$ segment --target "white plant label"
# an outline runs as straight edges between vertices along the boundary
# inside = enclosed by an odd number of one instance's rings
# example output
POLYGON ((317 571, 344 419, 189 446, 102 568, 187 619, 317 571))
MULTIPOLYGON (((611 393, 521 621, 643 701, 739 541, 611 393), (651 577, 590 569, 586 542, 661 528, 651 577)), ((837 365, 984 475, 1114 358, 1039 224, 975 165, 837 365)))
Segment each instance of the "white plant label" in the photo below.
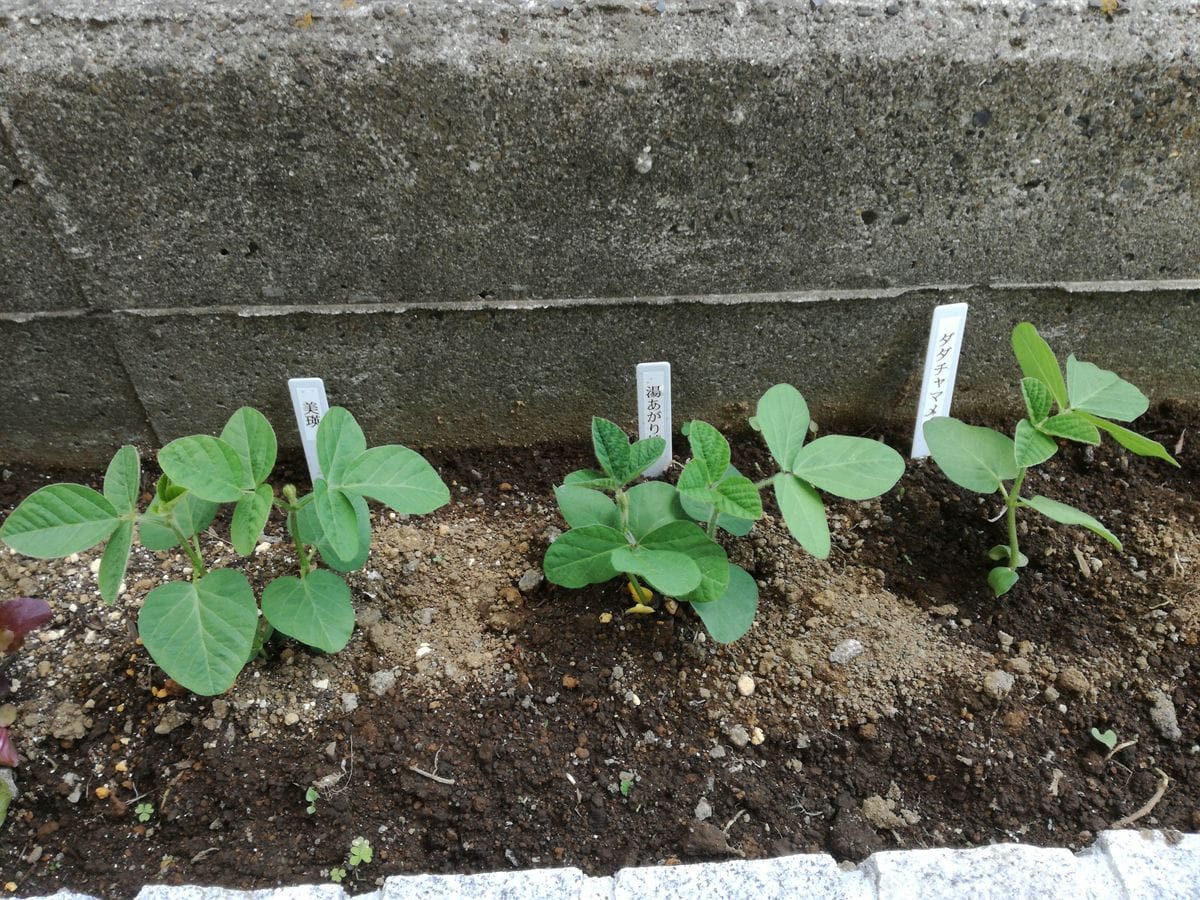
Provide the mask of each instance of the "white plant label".
POLYGON ((300 436, 311 478, 314 482, 322 476, 317 456, 316 443, 317 426, 329 408, 323 380, 319 378, 293 378, 288 380, 288 386, 295 414, 300 436))
POLYGON ((655 477, 665 471, 672 459, 672 430, 670 364, 666 362, 639 363, 636 368, 636 378, 638 397, 638 416, 639 438, 662 437, 666 442, 664 453, 643 473, 649 477, 655 477))
POLYGON ((912 458, 922 458, 930 455, 923 433, 924 424, 936 416, 949 416, 968 311, 968 303, 957 303, 938 306, 933 313, 911 454, 912 458))

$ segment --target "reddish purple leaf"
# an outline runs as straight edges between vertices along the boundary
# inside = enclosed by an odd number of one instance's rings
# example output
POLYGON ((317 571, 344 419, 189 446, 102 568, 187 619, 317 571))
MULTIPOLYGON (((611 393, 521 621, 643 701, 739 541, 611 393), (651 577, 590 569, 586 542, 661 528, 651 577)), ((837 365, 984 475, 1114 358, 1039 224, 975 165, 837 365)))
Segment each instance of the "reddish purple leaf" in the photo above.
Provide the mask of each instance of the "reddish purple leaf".
POLYGON ((11 739, 6 728, 0 726, 0 765, 10 767, 14 767, 18 766, 21 760, 11 739))
POLYGON ((0 651, 13 651, 19 648, 28 632, 48 622, 54 614, 46 602, 35 598, 23 597, 0 601, 0 651))

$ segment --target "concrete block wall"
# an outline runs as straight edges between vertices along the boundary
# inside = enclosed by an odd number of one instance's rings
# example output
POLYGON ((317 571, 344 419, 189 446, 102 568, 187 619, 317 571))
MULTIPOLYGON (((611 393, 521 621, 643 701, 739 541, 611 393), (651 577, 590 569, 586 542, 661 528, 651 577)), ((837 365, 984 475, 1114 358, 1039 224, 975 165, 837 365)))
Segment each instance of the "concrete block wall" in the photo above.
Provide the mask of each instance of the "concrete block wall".
POLYGON ((0 460, 95 466, 126 440, 153 447, 185 432, 217 430, 233 407, 256 404, 288 435, 287 376, 324 375, 333 400, 355 409, 372 440, 458 447, 579 437, 593 412, 619 418, 632 410, 631 365, 656 357, 676 364, 676 412, 732 422, 772 382, 789 379, 807 393, 818 417, 875 423, 909 418, 929 309, 947 299, 973 302, 959 407, 966 414, 1007 404, 1015 381, 1006 334, 1023 317, 1042 324, 1063 356, 1070 350, 1118 370, 1160 398, 1200 400, 1200 152, 1196 0, 1138 0, 1110 16, 1084 0, 602 0, 218 0, 0 0, 0 349, 13 387, 0 437, 0 460))

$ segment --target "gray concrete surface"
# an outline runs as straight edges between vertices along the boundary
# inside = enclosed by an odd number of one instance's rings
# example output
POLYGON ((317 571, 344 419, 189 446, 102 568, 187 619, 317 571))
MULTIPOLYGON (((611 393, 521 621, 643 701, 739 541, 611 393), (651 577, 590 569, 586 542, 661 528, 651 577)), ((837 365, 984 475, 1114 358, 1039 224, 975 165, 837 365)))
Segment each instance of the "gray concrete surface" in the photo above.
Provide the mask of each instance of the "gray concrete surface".
POLYGON ((931 295, 920 287, 969 285, 996 332, 1021 307, 1058 329, 1102 311, 1110 336, 1069 334, 1115 366, 1134 355, 1143 369, 1170 327, 1184 368, 1165 377, 1180 400, 1200 398, 1193 323, 1200 264, 1200 160, 1196 88, 1200 1, 1129 2, 1112 18, 1082 0, 861 0, 552 0, 295 1, 0 0, 0 345, 18 406, 0 436, 0 460, 96 465, 120 439, 151 443, 219 423, 218 411, 248 402, 280 412, 283 374, 330 374, 337 398, 367 413, 381 438, 456 445, 571 435, 592 411, 615 415, 627 394, 624 366, 647 356, 667 356, 684 368, 696 412, 753 400, 765 384, 788 377, 829 403, 874 416, 911 377, 910 340, 931 295), (1001 288, 997 285, 1094 284, 1087 293, 1001 288), (52 346, 59 374, 48 373, 36 346, 52 346), (552 372, 586 373, 571 384, 549 384, 552 372), (672 347, 643 329, 652 323, 679 340, 672 347), (848 359, 870 376, 847 386, 848 359), (662 298, 697 298, 664 311, 662 298))
MULTIPOLYGON (((1075 854, 1067 850, 1008 843, 964 850, 930 849, 878 852, 859 865, 839 865, 826 854, 799 855, 763 860, 622 869, 610 877, 589 877, 577 868, 547 869, 474 875, 423 875, 388 877, 375 893, 355 892, 361 900, 428 900, 449 897, 471 900, 627 900, 651 897, 667 900, 713 897, 725 900, 778 900, 801 898, 831 900, 1055 900, 1191 900, 1200 895, 1200 835, 1126 830, 1102 832, 1093 847, 1075 854)), ((245 892, 216 888, 147 886, 136 900, 342 900, 349 895, 339 886, 327 884, 245 892)), ((90 900, 86 896, 62 892, 53 900, 90 900)))
POLYGON ((0 343, 22 362, 0 441, 0 459, 67 466, 102 465, 119 444, 131 441, 151 449, 185 433, 216 433, 236 406, 254 404, 272 419, 285 450, 298 447, 286 390, 287 377, 325 377, 331 402, 350 407, 364 424, 370 440, 447 448, 586 439, 591 415, 603 415, 633 426, 635 363, 662 358, 672 362, 676 424, 698 416, 725 427, 743 427, 757 397, 774 382, 791 381, 805 394, 819 423, 876 434, 886 430, 900 443, 914 418, 930 310, 938 303, 966 299, 971 305, 955 410, 964 417, 994 411, 1019 415, 1019 372, 1010 350, 1009 333, 1018 320, 1035 320, 1063 359, 1069 351, 1118 371, 1157 400, 1200 398, 1200 282, 1127 291, 1110 285, 928 288, 680 298, 634 298, 551 302, 297 307, 225 307, 17 317, 0 315, 0 343))

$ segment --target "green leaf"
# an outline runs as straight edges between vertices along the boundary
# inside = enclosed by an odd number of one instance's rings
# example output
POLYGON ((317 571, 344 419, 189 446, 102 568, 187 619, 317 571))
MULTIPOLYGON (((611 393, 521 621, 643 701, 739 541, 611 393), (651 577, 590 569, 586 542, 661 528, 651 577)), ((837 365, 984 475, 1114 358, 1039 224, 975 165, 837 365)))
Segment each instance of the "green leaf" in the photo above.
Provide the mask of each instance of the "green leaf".
POLYGON ((384 445, 366 451, 344 466, 341 480, 330 479, 330 484, 343 491, 376 499, 398 512, 409 514, 422 514, 430 512, 449 502, 450 496, 448 489, 434 468, 417 452, 399 445, 384 445))
POLYGON ((1049 459, 1056 453, 1058 446, 1054 440, 1037 430, 1033 424, 1027 419, 1022 419, 1017 424, 1014 441, 1014 457, 1017 465, 1022 468, 1028 468, 1039 464, 1049 459))
POLYGON ((1122 550, 1122 543, 1105 526, 1092 516, 1074 507, 1046 497, 1040 495, 1022 499, 1020 506, 1031 508, 1054 521, 1064 524, 1080 526, 1103 538, 1118 550, 1122 550))
POLYGON ((173 582, 157 587, 147 595, 138 619, 139 634, 151 657, 175 681, 196 694, 211 696, 229 690, 249 657, 258 623, 257 605, 251 588, 243 573, 230 569, 217 569, 195 582, 173 582))
MULTIPOLYGON (((714 510, 707 487, 690 492, 685 490, 685 477, 688 473, 688 466, 685 466, 678 483, 680 503, 688 517, 706 526, 714 510)), ((718 515, 717 526, 732 535, 740 537, 746 535, 753 529, 754 520, 722 513, 718 515)), ((741 476, 740 472, 730 464, 725 471, 722 477, 741 476)), ((756 519, 761 517, 761 497, 759 503, 760 514, 756 519)), ((702 462, 697 470, 703 466, 702 462)))
POLYGON ((789 531, 792 535, 809 554, 818 559, 828 559, 831 547, 830 533, 822 500, 813 487, 795 476, 781 473, 776 479, 774 485, 776 499, 789 531))
POLYGON ((732 643, 748 632, 756 614, 758 595, 757 585, 753 577, 736 565, 729 564, 728 584, 724 595, 711 602, 694 604, 693 608, 705 626, 711 637, 719 643, 732 643))
POLYGON ((1004 566, 999 566, 990 570, 987 577, 988 583, 996 597, 1004 596, 1019 580, 1019 573, 1004 566))
POLYGON ((118 525, 120 517, 112 503, 93 489, 78 484, 52 484, 39 489, 24 500, 8 517, 0 529, 0 538, 13 549, 25 555, 40 558, 62 557, 89 549, 109 537, 118 525))
POLYGON ((343 573, 356 571, 364 565, 369 555, 371 538, 371 517, 366 500, 357 495, 348 495, 355 512, 357 531, 357 546, 354 554, 346 557, 339 556, 333 549, 320 525, 314 504, 310 502, 301 508, 297 514, 297 525, 302 541, 315 545, 320 556, 330 568, 343 573))
POLYGON ((618 530, 620 525, 620 516, 614 501, 602 492, 579 486, 565 484, 554 488, 555 496, 564 519, 570 527, 576 528, 594 524, 601 524, 618 530))
POLYGON ((773 458, 784 471, 792 471, 795 459, 808 435, 810 419, 808 407, 801 393, 789 384, 777 384, 766 391, 758 402, 755 416, 749 421, 752 428, 762 433, 773 458))
POLYGON ((350 499, 339 490, 330 487, 324 479, 317 479, 314 485, 313 500, 318 520, 330 547, 340 558, 349 558, 354 556, 359 547, 357 517, 350 499))
POLYGON ((1144 413, 1149 407, 1148 398, 1136 387, 1110 371, 1102 369, 1091 363, 1077 360, 1072 353, 1068 358, 1066 367, 1068 392, 1073 409, 1105 418, 1120 421, 1132 421, 1144 413))
POLYGON ((703 460, 695 458, 688 461, 683 468, 677 482, 677 488, 680 493, 685 496, 707 501, 709 497, 710 485, 715 479, 710 474, 703 460))
POLYGON ((721 596, 726 589, 728 576, 728 560, 724 549, 692 522, 677 521, 669 523, 648 534, 639 542, 642 548, 683 553, 695 564, 700 574, 700 583, 683 595, 672 595, 681 600, 700 603, 710 602, 721 596))
POLYGON ((252 490, 255 486, 249 470, 234 448, 222 440, 206 435, 194 435, 172 441, 159 451, 158 460, 163 471, 174 484, 184 487, 203 499, 220 503, 237 501, 244 491, 252 490))
POLYGON ((621 479, 624 483, 630 481, 642 473, 663 455, 666 445, 665 438, 655 436, 642 439, 633 443, 630 450, 628 467, 621 479))
POLYGON ((123 519, 109 538, 102 557, 98 575, 98 583, 102 599, 108 603, 114 602, 119 594, 119 589, 126 572, 132 546, 134 524, 132 519, 123 519))
POLYGON ((988 428, 968 425, 952 417, 935 417, 924 424, 924 435, 932 456, 945 475, 956 484, 973 491, 986 494, 997 491, 1004 480, 1014 479, 1018 475, 1014 442, 1007 436, 988 428))
POLYGON ((626 479, 625 474, 630 464, 630 440, 621 428, 611 421, 595 416, 592 420, 592 438, 595 455, 605 473, 622 484, 626 479))
POLYGON ((1053 416, 1036 426, 1038 430, 1045 434, 1063 438, 1076 442, 1097 446, 1100 442, 1100 436, 1097 429, 1082 413, 1068 412, 1053 416))
POLYGON ((700 419, 690 423, 687 436, 694 461, 702 463, 704 471, 709 475, 708 481, 714 481, 730 466, 730 448, 728 442, 718 429, 700 419))
POLYGON ((619 531, 604 525, 591 525, 569 530, 558 537, 548 548, 543 563, 544 574, 550 582, 564 587, 577 588, 609 580, 618 574, 611 561, 612 551, 629 546, 626 539, 619 531))
POLYGON ((613 491, 619 486, 616 480, 597 470, 585 469, 569 473, 564 479, 564 485, 584 487, 595 489, 613 491))
POLYGON ((0 773, 0 825, 3 825, 14 794, 15 785, 9 786, 13 783, 11 773, 0 773))
POLYGON ((316 438, 318 461, 323 476, 330 483, 340 482, 347 466, 367 449, 367 442, 362 430, 350 412, 342 407, 332 407, 325 414, 318 425, 316 438))
POLYGON ((266 524, 272 507, 273 491, 269 484, 261 484, 251 493, 244 494, 237 504, 233 513, 230 534, 232 543, 237 553, 244 556, 251 556, 266 524))
POLYGON ((1139 456, 1159 458, 1177 467, 1181 466, 1168 452, 1162 444, 1107 420, 1087 413, 1081 413, 1085 418, 1099 429, 1109 433, 1118 444, 1139 456))
POLYGON ((154 551, 167 550, 180 545, 170 527, 172 517, 183 534, 188 537, 199 533, 211 524, 219 508, 218 504, 198 498, 193 494, 185 492, 164 508, 156 499, 139 520, 139 542, 148 549, 154 551))
POLYGON ((261 603, 264 615, 274 628, 308 645, 329 653, 336 653, 346 646, 353 631, 355 620, 350 588, 339 576, 325 569, 313 569, 304 577, 285 576, 275 579, 263 590, 261 603))
POLYGON ((240 407, 230 418, 219 436, 236 451, 256 484, 260 484, 268 478, 275 465, 277 449, 276 436, 268 420, 256 409, 249 407, 240 407))
MULTIPOLYGON (((1007 561, 1009 556, 1009 547, 1005 544, 1000 544, 990 548, 987 555, 990 560, 995 561, 1007 561)), ((1025 554, 1018 551, 1017 558, 1017 567, 1020 568, 1027 566, 1029 561, 1025 554)))
POLYGON ((840 497, 855 500, 863 500, 879 496, 894 486, 904 471, 904 460, 895 450, 877 441, 851 436, 832 435, 819 438, 802 448, 796 455, 791 470, 798 476, 816 487, 840 497))
POLYGON ((1037 378, 1031 377, 1024 377, 1021 382, 1021 388, 1029 419, 1034 423, 1039 423, 1049 416, 1053 404, 1053 400, 1050 390, 1044 382, 1037 378))
POLYGON ((620 571, 640 576, 662 594, 672 597, 678 597, 697 588, 701 580, 700 570, 694 561, 687 555, 681 552, 651 549, 643 546, 633 547, 625 546, 612 552, 611 559, 613 566, 620 571))
POLYGON ((1012 347, 1023 374, 1027 377, 1040 380, 1048 389, 1060 408, 1067 409, 1069 404, 1067 388, 1058 361, 1050 347, 1031 323, 1023 322, 1015 327, 1012 336, 1012 347))
POLYGON ((658 528, 670 522, 687 520, 687 516, 680 503, 678 492, 672 485, 663 482, 651 481, 635 485, 626 492, 628 503, 628 527, 634 538, 638 540, 658 528))
POLYGON ((138 452, 132 445, 125 445, 119 449, 110 462, 104 477, 103 488, 104 495, 118 513, 125 514, 136 511, 141 479, 140 460, 138 452))
POLYGON ((722 479, 714 489, 711 505, 721 513, 742 519, 755 520, 761 517, 763 512, 760 494, 752 481, 742 475, 732 475, 722 479))
POLYGON ((756 520, 762 516, 761 498, 753 482, 737 473, 727 474, 719 480, 711 480, 704 461, 698 458, 689 461, 681 473, 677 486, 682 499, 689 498, 708 507, 710 512, 714 508, 723 514, 746 520, 756 520))

